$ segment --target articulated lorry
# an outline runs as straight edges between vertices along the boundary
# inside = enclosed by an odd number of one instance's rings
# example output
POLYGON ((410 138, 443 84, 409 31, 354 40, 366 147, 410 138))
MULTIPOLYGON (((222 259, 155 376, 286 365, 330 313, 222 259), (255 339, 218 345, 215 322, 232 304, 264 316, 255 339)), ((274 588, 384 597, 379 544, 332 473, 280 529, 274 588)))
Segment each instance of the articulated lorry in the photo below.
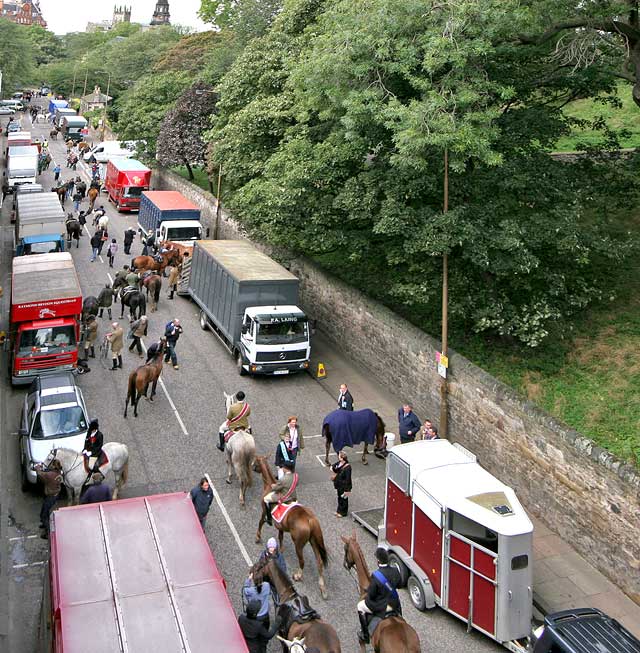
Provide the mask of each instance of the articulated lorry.
POLYGON ((310 352, 310 331, 307 316, 298 306, 299 279, 247 242, 231 240, 201 240, 195 242, 192 255, 184 261, 179 287, 179 294, 188 294, 200 308, 200 324, 202 329, 211 329, 235 358, 239 374, 274 375, 285 375, 306 370, 309 366, 310 352))
POLYGON ((200 209, 177 191, 147 191, 142 193, 138 222, 139 229, 147 236, 152 232, 155 236, 156 242, 167 241, 176 242, 184 246, 192 246, 193 242, 202 238, 202 227, 200 223, 200 209))
POLYGON ((20 256, 64 251, 65 240, 64 235, 66 231, 65 214, 55 193, 42 193, 18 195, 17 199, 15 233, 15 255, 20 256))
POLYGON ((13 258, 10 319, 11 355, 11 380, 14 385, 27 385, 37 376, 59 371, 71 371, 76 368, 78 356, 78 345, 80 334, 80 317, 82 309, 82 296, 80 284, 71 256, 68 252, 17 257, 13 258))
POLYGON ((77 143, 83 140, 84 136, 88 133, 87 128, 88 122, 83 116, 73 116, 67 115, 62 118, 62 126, 61 130, 66 140, 70 139, 77 143))

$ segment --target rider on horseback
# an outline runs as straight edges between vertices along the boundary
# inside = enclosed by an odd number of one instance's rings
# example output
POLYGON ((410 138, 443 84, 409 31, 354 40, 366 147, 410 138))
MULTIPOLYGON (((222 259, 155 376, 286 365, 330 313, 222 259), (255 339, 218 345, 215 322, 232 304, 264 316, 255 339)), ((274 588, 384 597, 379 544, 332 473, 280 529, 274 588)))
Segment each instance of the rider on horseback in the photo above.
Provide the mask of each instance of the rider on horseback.
POLYGON ((397 589, 401 581, 400 573, 393 567, 389 566, 389 553, 384 547, 378 547, 375 552, 378 568, 371 576, 370 583, 365 598, 358 603, 357 607, 361 630, 358 634, 359 640, 364 643, 369 643, 369 615, 383 619, 387 613, 401 614, 401 607, 397 589))
POLYGON ((102 450, 103 444, 103 435, 99 429, 99 425, 98 420, 95 418, 91 420, 84 444, 84 448, 82 453, 86 459, 86 467, 89 468, 90 458, 96 458, 95 462, 93 466, 89 471, 92 473, 99 471, 99 466, 103 463, 104 455, 102 450))
POLYGON ((263 501, 266 505, 266 520, 268 524, 272 525, 272 509, 275 503, 291 503, 297 501, 297 495, 296 490, 299 478, 297 473, 293 471, 295 464, 294 460, 284 460, 282 464, 283 466, 283 476, 278 482, 272 485, 272 491, 266 494, 263 501))
POLYGON ((219 444, 215 446, 221 451, 225 451, 225 437, 227 433, 242 430, 250 432, 249 421, 249 417, 251 410, 247 401, 245 401, 245 395, 243 391, 238 391, 235 396, 236 401, 229 407, 227 414, 227 420, 224 428, 219 431, 219 444))

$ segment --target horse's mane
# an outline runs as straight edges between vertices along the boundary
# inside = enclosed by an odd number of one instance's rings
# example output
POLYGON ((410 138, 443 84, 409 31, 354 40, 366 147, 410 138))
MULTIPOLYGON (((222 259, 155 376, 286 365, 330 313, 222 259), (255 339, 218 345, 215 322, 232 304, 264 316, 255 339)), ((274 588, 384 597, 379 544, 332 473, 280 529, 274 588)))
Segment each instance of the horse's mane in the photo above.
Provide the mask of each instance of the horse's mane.
POLYGON ((263 573, 266 571, 274 586, 276 585, 275 577, 277 577, 279 582, 286 588, 284 592, 290 592, 292 598, 298 594, 298 593, 289 577, 272 558, 265 558, 265 561, 261 564, 257 564, 257 569, 263 573))

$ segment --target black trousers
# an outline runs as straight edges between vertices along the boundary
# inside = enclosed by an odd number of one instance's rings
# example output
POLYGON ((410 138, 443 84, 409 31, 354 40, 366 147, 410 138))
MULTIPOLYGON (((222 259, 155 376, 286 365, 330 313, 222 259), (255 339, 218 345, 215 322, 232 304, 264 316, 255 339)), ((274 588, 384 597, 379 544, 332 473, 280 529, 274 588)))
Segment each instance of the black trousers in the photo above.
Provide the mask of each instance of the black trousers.
POLYGON ((49 521, 50 515, 58 499, 58 495, 51 496, 46 496, 44 497, 40 513, 40 520, 43 525, 46 532, 49 533, 49 521))
POLYGON ((338 503, 337 512, 345 518, 348 514, 348 497, 343 494, 338 493, 338 503))
POLYGON ((133 335, 133 339, 131 344, 129 347, 129 351, 133 351, 134 346, 137 350, 138 354, 142 354, 143 353, 140 336, 133 335))

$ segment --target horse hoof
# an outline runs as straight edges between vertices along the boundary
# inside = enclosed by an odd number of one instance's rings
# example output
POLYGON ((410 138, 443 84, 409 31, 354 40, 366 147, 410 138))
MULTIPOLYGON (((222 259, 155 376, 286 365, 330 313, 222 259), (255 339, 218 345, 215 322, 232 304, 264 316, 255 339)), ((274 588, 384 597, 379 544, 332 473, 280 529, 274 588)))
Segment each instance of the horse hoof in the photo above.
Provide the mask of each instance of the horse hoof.
POLYGON ((296 570, 292 575, 293 580, 297 582, 301 581, 303 577, 303 574, 301 570, 296 570))
POLYGON ((225 482, 230 485, 232 484, 232 481, 229 479, 225 479, 225 482))
POLYGON ((363 459, 362 462, 363 465, 368 465, 368 461, 365 459, 363 459))
POLYGON ((321 590, 321 595, 324 600, 327 600, 328 598, 328 594, 326 590, 322 589, 321 590))
POLYGON ((260 536, 256 536, 255 539, 255 543, 259 543, 261 542, 261 538, 260 536))

